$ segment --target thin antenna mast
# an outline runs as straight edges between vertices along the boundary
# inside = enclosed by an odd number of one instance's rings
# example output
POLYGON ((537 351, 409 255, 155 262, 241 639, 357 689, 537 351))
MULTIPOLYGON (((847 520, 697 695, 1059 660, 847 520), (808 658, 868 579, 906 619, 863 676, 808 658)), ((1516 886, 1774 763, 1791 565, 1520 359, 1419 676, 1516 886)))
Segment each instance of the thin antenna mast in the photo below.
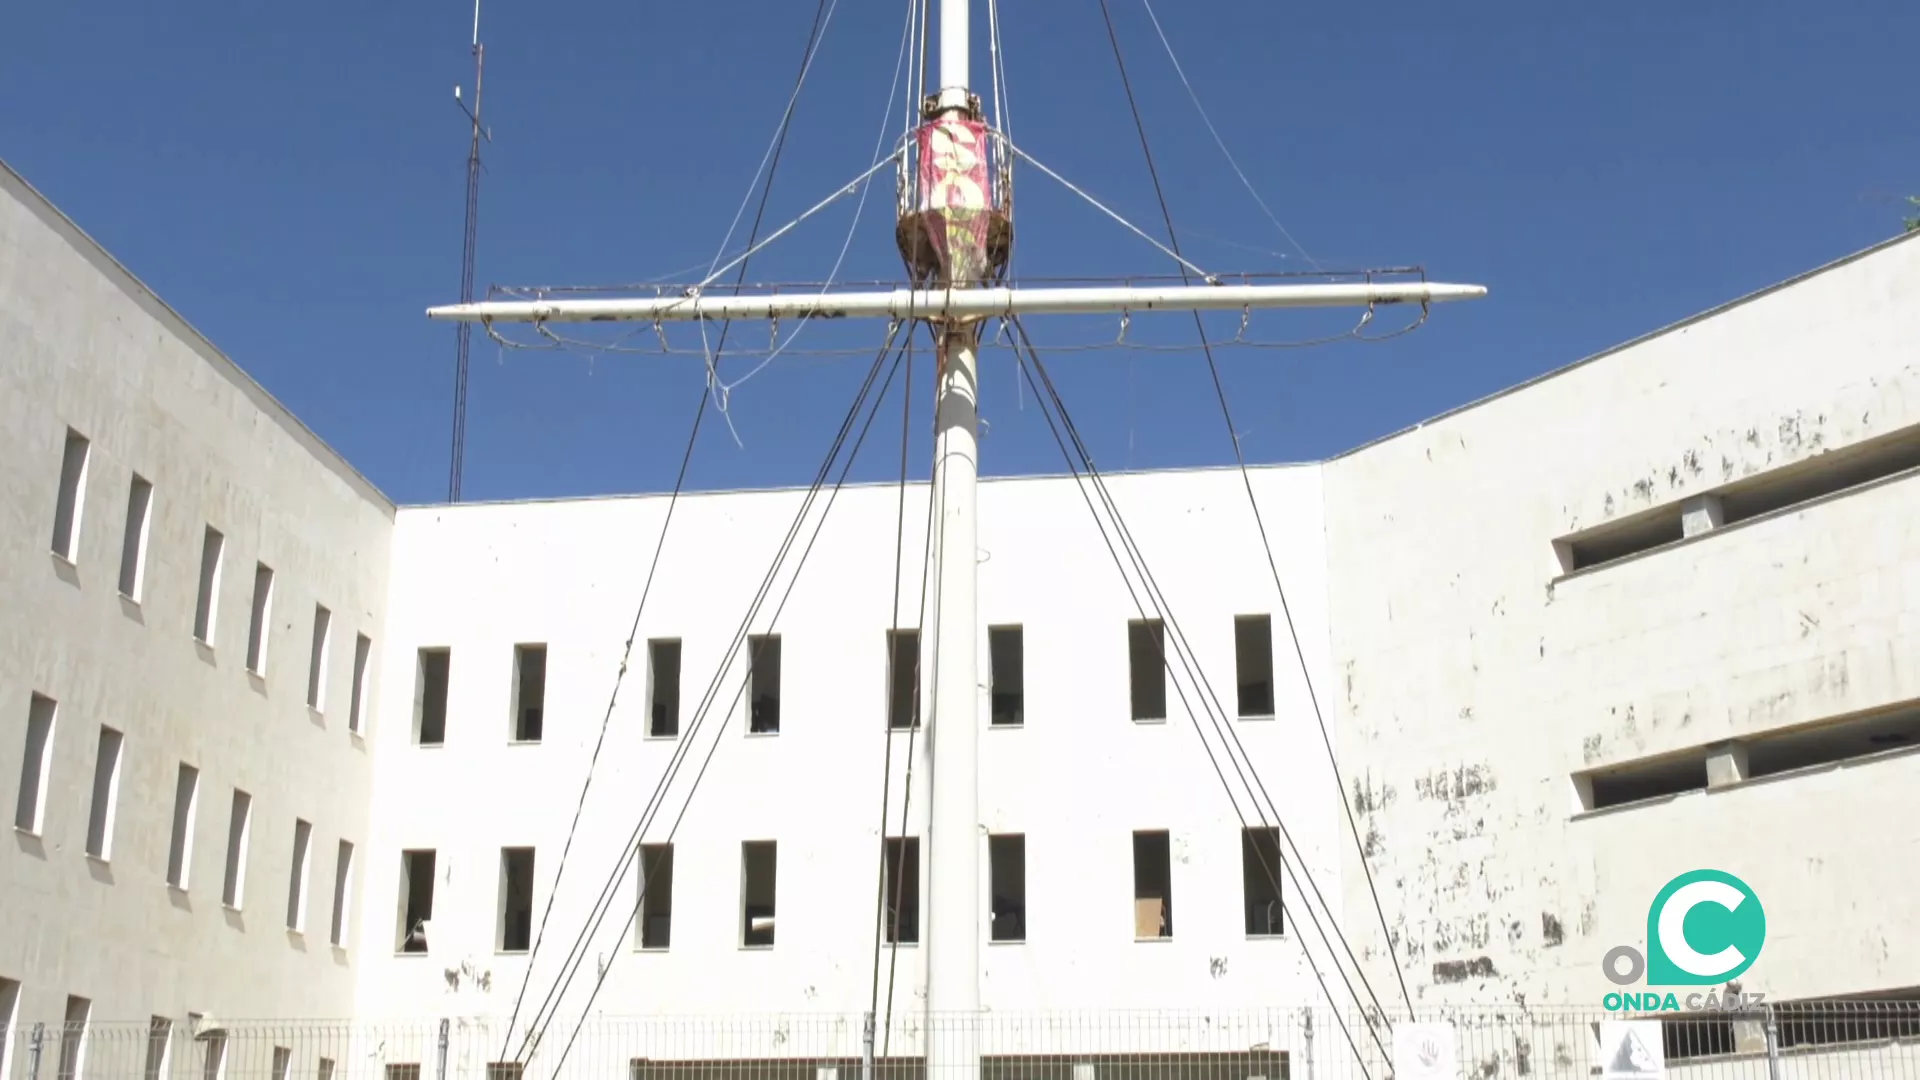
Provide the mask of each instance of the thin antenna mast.
MULTIPOLYGON (((473 300, 477 234, 477 215, 482 141, 491 142, 490 132, 481 123, 484 58, 484 48, 479 39, 480 0, 475 0, 471 49, 475 64, 475 90, 472 109, 468 109, 461 97, 461 88, 456 84, 454 98, 471 122, 471 141, 467 168, 461 290, 462 303, 469 303, 473 300)), ((461 322, 457 328, 457 342, 448 502, 460 502, 463 469, 469 361, 472 326, 471 322, 461 322)))

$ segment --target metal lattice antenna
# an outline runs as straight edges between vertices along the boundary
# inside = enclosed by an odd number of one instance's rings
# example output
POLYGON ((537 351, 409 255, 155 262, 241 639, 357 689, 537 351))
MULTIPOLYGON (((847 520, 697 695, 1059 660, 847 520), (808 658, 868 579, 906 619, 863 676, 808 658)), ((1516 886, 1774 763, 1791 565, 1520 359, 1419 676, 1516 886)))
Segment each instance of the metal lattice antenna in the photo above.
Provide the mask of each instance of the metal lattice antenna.
MULTIPOLYGON (((477 218, 482 141, 491 141, 490 131, 483 126, 480 117, 483 90, 484 48, 479 39, 480 0, 475 0, 471 51, 475 62, 475 91, 471 110, 462 99, 459 85, 454 88, 454 99, 471 121, 471 139, 467 170, 461 288, 462 304, 473 300, 477 238, 477 218)), ((463 474, 469 364, 472 324, 464 321, 456 329, 456 360, 449 479, 449 502, 460 501, 463 474)))

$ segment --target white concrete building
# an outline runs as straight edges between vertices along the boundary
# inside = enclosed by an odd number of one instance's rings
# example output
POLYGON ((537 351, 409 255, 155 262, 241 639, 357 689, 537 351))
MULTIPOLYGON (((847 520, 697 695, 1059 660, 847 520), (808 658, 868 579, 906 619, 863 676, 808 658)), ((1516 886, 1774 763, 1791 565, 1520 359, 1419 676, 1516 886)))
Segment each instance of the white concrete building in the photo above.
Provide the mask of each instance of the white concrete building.
MULTIPOLYGON (((1742 984, 1782 1000, 1920 990, 1920 532, 1920 239, 1890 242, 1327 462, 1252 469, 1273 569, 1236 469, 1112 476, 1117 505, 1203 679, 1160 669, 1151 635, 1072 477, 990 479, 980 495, 981 814, 983 1006, 998 1014, 1130 1009, 1240 1012, 1327 1004, 1352 1005, 1315 915, 1352 943, 1367 984, 1389 1010, 1484 1004, 1599 1006, 1608 948, 1645 943, 1647 905, 1674 875, 1705 866, 1737 874, 1764 900, 1770 935, 1742 984), (1313 703, 1321 707, 1347 784, 1335 784, 1313 703), (1288 831, 1266 848, 1262 807, 1288 831), (1258 864, 1283 863, 1276 897, 1258 864)), ((913 1013, 924 985, 926 746, 888 695, 889 627, 916 627, 927 488, 842 490, 789 598, 790 565, 748 628, 759 660, 732 645, 803 491, 683 495, 642 618, 633 624, 666 496, 397 508, 16 175, 0 167, 0 762, 16 827, 0 854, 0 1024, 205 1018, 503 1019, 536 1010, 603 895, 612 898, 559 1008, 610 1015, 862 1013, 874 997, 881 836, 908 839, 899 946, 878 950, 897 1013, 913 1013), (640 848, 656 879, 645 903, 629 845, 657 784, 683 758, 640 848), (904 572, 893 576, 896 514, 904 521, 904 572)), ((20 1075, 18 1038, 0 1048, 0 1076, 20 1075)))

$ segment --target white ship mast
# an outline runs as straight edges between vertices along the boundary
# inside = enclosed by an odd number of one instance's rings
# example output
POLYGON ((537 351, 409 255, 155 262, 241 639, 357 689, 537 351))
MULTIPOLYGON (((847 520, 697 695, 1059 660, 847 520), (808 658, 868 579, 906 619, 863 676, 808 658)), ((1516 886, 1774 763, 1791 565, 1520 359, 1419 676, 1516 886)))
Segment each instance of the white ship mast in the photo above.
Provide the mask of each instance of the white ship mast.
POLYGON ((923 635, 921 671, 937 671, 927 728, 931 796, 928 879, 926 1074, 946 1080, 978 1076, 979 1056, 974 1019, 980 1005, 981 896, 977 756, 981 709, 976 649, 978 348, 980 323, 995 316, 1237 310, 1428 303, 1481 297, 1482 286, 1432 283, 1324 283, 1023 288, 1000 285, 1011 241, 1009 148, 982 120, 979 100, 969 87, 969 0, 940 0, 939 90, 923 104, 923 123, 907 147, 899 239, 916 287, 887 291, 707 296, 699 285, 679 295, 635 298, 577 298, 471 302, 428 309, 437 320, 533 323, 867 317, 927 320, 938 328, 937 437, 931 496, 938 510, 932 635, 923 635))

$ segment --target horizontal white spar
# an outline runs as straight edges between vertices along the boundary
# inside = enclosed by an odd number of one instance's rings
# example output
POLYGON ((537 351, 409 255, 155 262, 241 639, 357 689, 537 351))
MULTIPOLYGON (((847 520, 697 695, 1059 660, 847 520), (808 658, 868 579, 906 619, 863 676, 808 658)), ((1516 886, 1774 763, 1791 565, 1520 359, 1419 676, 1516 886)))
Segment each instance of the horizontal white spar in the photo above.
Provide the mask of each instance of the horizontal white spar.
POLYGON ((1026 315, 1340 307, 1467 300, 1485 296, 1485 286, 1407 281, 1403 283, 1299 283, 1293 284, 1023 288, 1001 287, 942 290, 901 289, 871 292, 551 299, 522 301, 488 301, 430 307, 426 315, 434 320, 533 323, 839 318, 977 318, 1026 315))

